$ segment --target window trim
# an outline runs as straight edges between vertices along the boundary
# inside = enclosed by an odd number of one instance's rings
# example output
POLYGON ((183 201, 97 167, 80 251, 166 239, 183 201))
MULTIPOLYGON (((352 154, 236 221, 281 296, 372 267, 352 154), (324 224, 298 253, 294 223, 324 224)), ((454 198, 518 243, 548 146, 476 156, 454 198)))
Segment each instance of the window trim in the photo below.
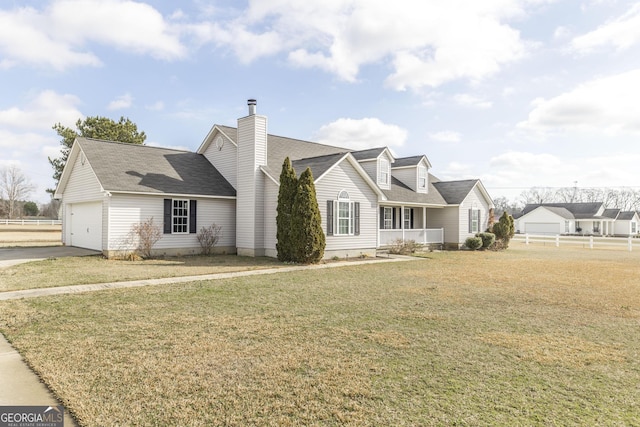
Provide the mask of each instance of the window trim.
POLYGON ((190 203, 189 199, 171 199, 171 234, 189 234, 190 228, 190 203), (181 215, 176 215, 176 210, 182 210, 185 212, 181 215), (180 223, 176 223, 176 219, 183 219, 185 222, 181 224, 180 223), (181 229, 184 228, 184 231, 176 231, 177 226, 181 229), (183 206, 176 206, 177 203, 181 203, 183 206))
POLYGON ((408 208, 404 207, 403 210, 403 228, 406 230, 411 230, 412 228, 411 223, 413 222, 411 221, 412 215, 412 208, 408 208))
POLYGON ((389 185, 390 181, 390 163, 388 159, 381 157, 378 164, 379 164, 378 183, 380 185, 389 185))
POLYGON ((419 165, 418 168, 418 189, 426 189, 427 187, 427 169, 424 165, 419 165))
POLYGON ((470 209, 469 218, 469 227, 470 233, 479 233, 480 231, 480 209, 475 208, 471 208, 473 209, 470 209))
POLYGON ((393 210, 396 208, 389 206, 383 206, 383 229, 385 230, 389 230, 394 229, 393 214, 393 210), (387 214, 388 212, 388 216, 387 218, 387 214))

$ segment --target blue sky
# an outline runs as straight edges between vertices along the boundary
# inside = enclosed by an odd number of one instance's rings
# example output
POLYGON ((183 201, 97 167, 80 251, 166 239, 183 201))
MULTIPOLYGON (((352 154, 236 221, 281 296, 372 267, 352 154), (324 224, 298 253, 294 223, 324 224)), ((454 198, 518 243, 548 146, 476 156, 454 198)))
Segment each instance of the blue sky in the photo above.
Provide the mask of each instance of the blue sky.
POLYGON ((148 135, 147 144, 196 150, 214 123, 235 126, 237 118, 247 114, 246 99, 257 98, 259 113, 269 117, 269 133, 356 148, 387 146, 398 156, 426 154, 433 166, 432 173, 442 179, 481 178, 493 197, 506 196, 515 201, 522 191, 532 186, 639 187, 640 146, 640 3, 610 0, 559 1, 545 0, 422 1, 412 0, 378 0, 144 1, 96 0, 2 1, 0 8, 0 166, 16 164, 36 187, 31 199, 47 202, 45 190, 54 184, 47 156, 57 157, 60 139, 50 127, 57 122, 70 126, 86 116, 129 117, 148 135))

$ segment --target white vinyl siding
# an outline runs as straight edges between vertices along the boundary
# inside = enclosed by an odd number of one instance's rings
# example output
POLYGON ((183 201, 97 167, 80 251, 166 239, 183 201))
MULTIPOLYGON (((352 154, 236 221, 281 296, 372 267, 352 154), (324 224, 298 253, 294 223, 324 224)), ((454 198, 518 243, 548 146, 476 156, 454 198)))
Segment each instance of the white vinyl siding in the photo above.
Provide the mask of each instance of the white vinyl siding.
POLYGON ((223 176, 234 188, 237 188, 237 148, 235 144, 221 134, 216 132, 216 135, 212 135, 213 139, 203 154, 207 159, 223 176), (215 142, 219 135, 221 137, 225 140, 223 147, 219 150, 215 142))
MULTIPOLYGON (((110 199, 109 208, 109 239, 107 249, 114 251, 119 250, 133 249, 130 233, 132 225, 153 218, 154 224, 162 228, 163 224, 164 204, 164 196, 156 196, 132 195, 114 193, 110 199)), ((214 224, 221 226, 222 237, 216 246, 221 247, 235 247, 235 201, 228 199, 197 199, 197 216, 196 221, 198 232, 201 228, 214 224)), ((166 249, 183 249, 185 253, 197 253, 201 250, 195 233, 186 234, 163 234, 154 247, 159 250, 166 249)))
POLYGON ((236 235, 236 246, 245 254, 257 254, 251 251, 262 251, 264 247, 264 176, 259 167, 266 164, 267 144, 266 136, 267 128, 267 121, 265 116, 252 115, 238 119, 238 165, 237 190, 236 235))
POLYGON ((392 169, 392 176, 397 179, 410 188, 414 191, 418 190, 416 186, 417 181, 416 174, 416 167, 402 167, 404 168, 392 169))
POLYGON ((488 204, 478 187, 476 185, 466 197, 460 207, 458 212, 459 228, 460 234, 458 238, 458 242, 462 243, 466 238, 471 236, 478 232, 481 232, 487 229, 488 213, 489 209, 488 204), (479 216, 478 231, 473 232, 469 232, 469 209, 478 210, 479 212, 479 216))
POLYGON ((572 221, 549 210, 544 207, 538 207, 518 219, 517 231, 518 230, 523 233, 540 234, 561 234, 564 232, 571 233, 577 224, 572 227, 572 221), (569 227, 567 232, 566 223, 569 222, 569 227))
MULTIPOLYGON (((335 167, 320 180, 316 184, 316 192, 322 220, 323 231, 326 235, 327 225, 327 201, 335 201, 339 192, 343 190, 348 191, 350 202, 359 202, 360 206, 360 235, 339 235, 327 236, 325 251, 340 250, 353 250, 356 254, 358 249, 368 249, 375 248, 377 244, 377 195, 347 160, 343 160, 340 164, 335 167)), ((334 209, 334 218, 337 214, 336 208, 334 209)), ((334 233, 337 231, 334 226, 334 233)))
MULTIPOLYGON (((105 196, 100 184, 88 161, 81 162, 84 154, 80 153, 73 164, 69 178, 64 191, 62 202, 62 242, 69 245, 71 241, 71 230, 69 226, 71 223, 71 215, 70 204, 97 201, 104 202, 105 196)), ((102 235, 106 236, 106 225, 104 221, 102 235)))
MULTIPOLYGON (((461 243, 460 223, 461 224, 459 213, 460 209, 457 205, 440 209, 429 209, 427 215, 427 228, 444 228, 444 243, 457 244, 461 243)), ((463 229, 466 235, 467 230, 465 221, 465 228, 463 229)), ((466 210, 464 213, 467 214, 466 210)))

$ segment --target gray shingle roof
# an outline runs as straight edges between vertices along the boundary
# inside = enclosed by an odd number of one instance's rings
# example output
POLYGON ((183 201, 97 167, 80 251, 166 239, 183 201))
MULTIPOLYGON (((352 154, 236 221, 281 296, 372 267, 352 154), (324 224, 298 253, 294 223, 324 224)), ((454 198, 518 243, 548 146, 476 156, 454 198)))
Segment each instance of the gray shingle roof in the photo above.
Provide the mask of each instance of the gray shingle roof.
POLYGON ((230 197, 236 196, 236 191, 203 155, 191 152, 141 145, 98 140, 78 137, 77 142, 84 153, 102 186, 107 191, 158 193, 230 197))
MULTIPOLYGON (((285 158, 288 156, 292 162, 296 160, 328 155, 332 154, 349 152, 350 150, 343 148, 290 138, 267 134, 267 165, 273 171, 277 170, 280 171, 285 158)), ((217 125, 223 132, 237 144, 237 129, 232 127, 217 125)), ((314 177, 316 176, 314 171, 314 177)))
POLYGON ((522 211, 523 215, 540 206, 551 207, 557 207, 564 208, 573 214, 576 219, 585 219, 594 218, 602 206, 603 202, 590 202, 586 203, 553 203, 531 204, 527 204, 522 211))
POLYGON ((421 193, 417 193, 394 177, 392 177, 390 190, 382 190, 389 202, 397 202, 423 204, 445 205, 448 204, 431 182, 429 182, 428 193, 425 194, 421 193))
POLYGON ((411 166, 417 166, 424 157, 423 155, 417 155, 419 156, 414 156, 401 158, 397 158, 393 164, 392 163, 392 168, 411 166))
POLYGON ((367 149, 365 150, 351 151, 352 155, 359 161, 376 159, 385 149, 387 147, 376 147, 378 148, 367 149))
POLYGON ((612 208, 614 209, 605 209, 603 212, 602 217, 612 219, 616 219, 618 216, 620 212, 620 209, 612 208))
MULTIPOLYGON (((470 180, 448 181, 437 181, 433 183, 434 186, 448 204, 461 204, 463 201, 474 187, 480 180, 475 179, 470 180)), ((436 180, 438 179, 430 175, 430 181, 436 180)))
POLYGON ((292 161, 292 165, 298 176, 308 167, 309 167, 315 180, 323 174, 337 162, 344 157, 346 153, 336 153, 338 154, 333 154, 297 160, 292 161))
POLYGON ((545 208, 554 213, 566 219, 574 219, 574 215, 568 210, 566 208, 560 207, 546 206, 545 208))
POLYGON ((632 220, 634 216, 637 213, 634 211, 622 211, 618 214, 620 215, 616 218, 619 220, 632 220))

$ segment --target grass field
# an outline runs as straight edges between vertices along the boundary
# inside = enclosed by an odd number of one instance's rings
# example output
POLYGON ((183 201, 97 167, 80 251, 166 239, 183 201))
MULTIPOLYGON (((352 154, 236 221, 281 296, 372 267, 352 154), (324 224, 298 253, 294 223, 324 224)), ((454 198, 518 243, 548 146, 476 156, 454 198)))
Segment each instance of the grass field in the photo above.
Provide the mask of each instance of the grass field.
POLYGON ((578 425, 640 425, 640 341, 637 336, 640 318, 640 253, 515 247, 505 252, 447 252, 428 254, 423 261, 357 266, 169 286, 150 287, 2 302, 0 306, 0 328, 82 425, 578 425))
POLYGON ((61 225, 8 225, 0 224, 0 247, 35 246, 56 246, 61 245, 61 225))

